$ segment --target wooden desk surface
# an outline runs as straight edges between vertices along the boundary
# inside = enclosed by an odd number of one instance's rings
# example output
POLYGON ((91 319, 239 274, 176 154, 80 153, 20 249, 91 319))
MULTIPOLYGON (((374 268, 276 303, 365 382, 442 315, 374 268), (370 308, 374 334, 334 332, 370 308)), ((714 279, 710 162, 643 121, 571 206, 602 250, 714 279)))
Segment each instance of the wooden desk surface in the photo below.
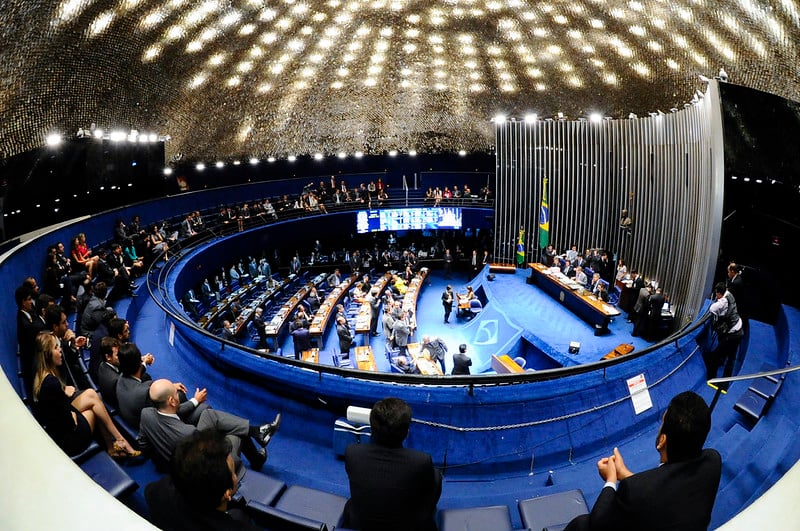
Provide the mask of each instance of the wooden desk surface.
POLYGON ((312 317, 312 321, 309 328, 310 335, 313 337, 318 337, 323 335, 327 327, 328 322, 337 305, 347 292, 356 277, 353 275, 343 279, 340 284, 331 290, 328 294, 318 310, 312 317))
POLYGON ((319 348, 313 348, 302 352, 301 357, 302 355, 302 361, 314 363, 319 363, 319 348))
POLYGON ((377 368, 371 347, 369 346, 359 346, 354 349, 355 362, 358 369, 368 371, 377 372, 377 368))
MULTIPOLYGON (((362 302, 355 320, 355 334, 364 334, 369 333, 372 315, 371 304, 367 301, 362 302)), ((377 289, 378 297, 381 296, 388 283, 391 278, 391 273, 387 273, 377 279, 373 285, 372 289, 377 289)))
POLYGON ((610 304, 602 301, 598 299, 587 290, 581 295, 581 288, 574 282, 568 283, 553 275, 548 272, 549 268, 539 263, 529 263, 528 265, 534 270, 541 274, 541 276, 569 291, 575 298, 580 300, 600 313, 608 317, 614 317, 622 314, 617 308, 610 304))
POLYGON ((309 293, 312 286, 317 286, 325 280, 326 275, 319 274, 298 290, 278 311, 266 325, 266 336, 270 338, 276 338, 285 324, 289 321, 293 312, 301 302, 309 293))
POLYGON ((442 376, 443 374, 440 364, 434 360, 430 360, 422 356, 422 344, 418 342, 413 343, 408 343, 407 348, 410 356, 419 370, 420 374, 427 375, 437 375, 442 376))
POLYGON ((499 374, 524 373, 524 369, 515 362, 506 354, 500 355, 492 355, 491 367, 499 374))

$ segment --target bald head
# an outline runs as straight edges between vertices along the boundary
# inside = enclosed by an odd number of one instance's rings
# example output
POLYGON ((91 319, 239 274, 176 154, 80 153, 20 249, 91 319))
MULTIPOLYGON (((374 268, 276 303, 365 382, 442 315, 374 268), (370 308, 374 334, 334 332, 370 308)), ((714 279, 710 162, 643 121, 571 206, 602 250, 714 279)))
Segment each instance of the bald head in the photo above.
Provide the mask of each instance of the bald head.
POLYGON ((173 396, 175 392, 175 386, 169 379, 160 379, 153 382, 150 388, 149 393, 150 400, 153 402, 157 409, 162 411, 169 408, 169 398, 173 396))

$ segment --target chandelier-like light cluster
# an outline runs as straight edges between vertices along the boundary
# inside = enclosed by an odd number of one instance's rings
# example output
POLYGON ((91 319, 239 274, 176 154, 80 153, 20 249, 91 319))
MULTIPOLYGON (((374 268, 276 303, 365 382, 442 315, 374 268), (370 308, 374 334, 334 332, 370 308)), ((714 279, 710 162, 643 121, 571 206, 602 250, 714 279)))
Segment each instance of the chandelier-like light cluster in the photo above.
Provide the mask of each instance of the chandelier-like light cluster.
POLYGON ((698 74, 713 75, 723 66, 733 81, 798 99, 798 8, 794 1, 648 0, 441 0, 422 2, 407 0, 55 0, 48 11, 23 0, 9 0, 0 18, 8 45, 0 54, 0 148, 6 155, 38 145, 56 128, 65 133, 93 122, 107 129, 139 124, 171 135, 170 152, 194 159, 299 154, 483 149, 494 141, 490 118, 498 112, 586 117, 595 112, 616 117, 683 105, 699 86, 698 74))

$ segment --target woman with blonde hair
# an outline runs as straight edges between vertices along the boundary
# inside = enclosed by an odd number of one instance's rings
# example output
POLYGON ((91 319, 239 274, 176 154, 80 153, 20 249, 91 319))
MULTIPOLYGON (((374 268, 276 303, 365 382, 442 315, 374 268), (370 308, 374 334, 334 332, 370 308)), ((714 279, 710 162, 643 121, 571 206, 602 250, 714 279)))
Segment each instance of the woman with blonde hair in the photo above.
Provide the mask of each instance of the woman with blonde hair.
POLYGON ((127 442, 113 423, 103 402, 93 388, 78 393, 75 387, 65 384, 60 374, 59 368, 63 363, 61 344, 57 337, 48 332, 41 332, 36 338, 36 371, 33 383, 33 394, 37 416, 53 440, 70 456, 78 454, 87 448, 92 441, 95 424, 99 428, 106 443, 109 455, 116 458, 136 457, 141 454, 127 442))

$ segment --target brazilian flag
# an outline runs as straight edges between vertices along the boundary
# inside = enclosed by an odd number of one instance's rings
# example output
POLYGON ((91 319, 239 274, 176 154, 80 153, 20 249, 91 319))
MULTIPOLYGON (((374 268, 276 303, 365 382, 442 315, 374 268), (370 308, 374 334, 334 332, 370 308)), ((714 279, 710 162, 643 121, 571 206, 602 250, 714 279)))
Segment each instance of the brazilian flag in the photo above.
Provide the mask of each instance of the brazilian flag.
POLYGON ((525 232, 523 228, 520 228, 517 246, 517 264, 519 268, 524 264, 525 260, 525 253, 524 236, 525 232))
POLYGON ((539 247, 544 248, 548 246, 549 242, 550 220, 550 214, 548 201, 547 188, 548 179, 544 178, 543 182, 542 197, 539 215, 539 247))

